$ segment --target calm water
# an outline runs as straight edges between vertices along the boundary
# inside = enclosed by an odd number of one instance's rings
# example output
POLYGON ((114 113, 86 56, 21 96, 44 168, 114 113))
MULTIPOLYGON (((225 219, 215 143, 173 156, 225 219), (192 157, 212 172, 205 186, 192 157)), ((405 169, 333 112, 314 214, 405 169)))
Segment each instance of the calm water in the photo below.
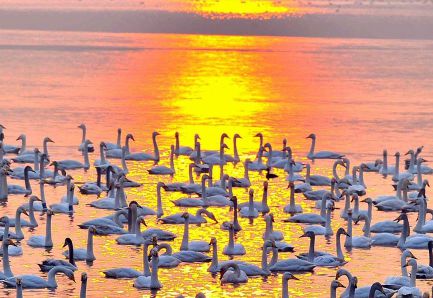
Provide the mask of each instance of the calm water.
MULTIPOLYGON (((240 133, 239 150, 243 159, 254 156, 259 142, 253 135, 262 131, 266 139, 280 149, 282 139, 287 138, 297 160, 304 160, 310 144, 304 137, 314 131, 318 136, 318 149, 343 151, 354 164, 379 158, 383 149, 405 153, 408 149, 425 145, 425 159, 432 158, 433 68, 433 41, 333 39, 143 34, 76 33, 2 30, 0 36, 0 123, 6 126, 6 143, 11 144, 20 133, 27 133, 30 145, 39 147, 43 136, 50 136, 56 143, 50 147, 51 159, 80 158, 77 148, 82 136, 76 126, 82 122, 87 124, 90 139, 96 144, 103 140, 115 141, 117 127, 134 134, 136 141, 132 145, 132 151, 151 150, 151 132, 157 129, 162 135, 157 139, 162 149, 161 164, 168 164, 168 148, 174 141, 174 131, 180 131, 181 143, 192 146, 194 132, 202 136, 202 148, 217 148, 220 133, 240 133)), ((183 264, 174 269, 162 269, 158 272, 164 288, 156 293, 156 297, 173 297, 176 293, 192 296, 200 290, 210 297, 281 296, 281 275, 263 278, 252 278, 242 286, 220 285, 219 278, 213 278, 206 270, 209 264, 183 264)), ((122 267, 142 268, 141 248, 116 245, 115 236, 95 238, 96 261, 92 267, 80 262, 76 277, 84 270, 89 274, 88 293, 93 297, 149 296, 149 291, 138 291, 132 287, 132 281, 104 279, 103 269, 122 267)), ((31 248, 22 240, 24 255, 10 259, 14 274, 39 274, 36 263, 48 257, 61 258, 63 238, 70 235, 77 247, 85 247, 87 231, 78 229, 76 225, 87 219, 108 215, 108 211, 93 209, 84 205, 96 198, 79 195, 80 203, 72 220, 65 215, 54 215, 54 247, 50 252, 31 248)), ((369 250, 344 251, 349 262, 345 267, 358 277, 360 286, 384 280, 386 276, 399 274, 400 252, 397 248, 373 248, 369 250)), ((276 217, 275 229, 284 231, 286 241, 295 245, 297 253, 307 251, 308 241, 299 237, 302 225, 281 222, 289 216, 281 212, 289 197, 283 172, 275 170, 281 177, 269 184, 269 203, 276 217)), ((298 274, 299 281, 289 281, 292 297, 326 297, 336 269, 317 268, 313 274, 298 274)), ((159 179, 169 183, 170 178, 149 177, 145 169, 151 168, 151 163, 129 163, 131 179, 143 182, 143 187, 127 191, 128 199, 156 208, 156 184, 159 179)), ((265 221, 259 217, 251 226, 244 218, 240 220, 243 229, 237 236, 237 241, 244 244, 248 255, 236 258, 260 264, 259 249, 265 221)), ((190 226, 191 238, 209 240, 212 235, 218 239, 220 260, 226 260, 221 251, 228 241, 227 232, 220 230, 219 224, 207 224, 200 227, 190 226)), ((56 291, 26 290, 25 297, 79 295, 79 286, 59 275, 59 287, 56 291)), ((366 174, 369 196, 392 193, 391 183, 375 174, 366 174)), ((189 159, 182 157, 175 161, 176 173, 173 181, 186 181, 189 159)), ((163 192, 164 215, 180 212, 170 201, 183 195, 163 192)), ((12 196, 0 213, 12 216, 25 199, 12 196)), ((48 204, 57 202, 66 189, 46 187, 48 204)), ((256 195, 261 197, 263 175, 250 173, 256 195)), ((330 160, 314 164, 313 173, 330 174, 330 160)), ((172 244, 175 251, 179 249, 183 227, 169 226, 163 227, 180 235, 172 244)), ((74 171, 75 181, 94 180, 94 173, 74 171)), ((318 248, 334 252, 335 243, 319 237, 318 248)), ((212 208, 220 222, 231 219, 227 209, 212 208)), ((39 218, 40 226, 34 231, 25 231, 26 238, 33 234, 44 234, 45 218, 39 218)), ((396 217, 397 213, 375 213, 372 222, 396 217)), ((228 165, 227 171, 230 175, 243 176, 243 167, 228 165)), ((315 204, 296 195, 297 202, 308 212, 315 204)), ((336 210, 332 224, 334 231, 345 224, 336 210)), ((423 264, 427 263, 428 251, 414 251, 423 264)), ((249 199, 245 190, 234 189, 241 202, 249 199)), ((419 288, 430 289, 430 281, 418 281, 419 288)), ((156 218, 147 218, 149 227, 157 227, 156 218)), ((1 295, 14 295, 14 290, 1 289, 1 295)), ((360 236, 362 227, 356 226, 353 233, 360 236)), ((279 258, 295 257, 290 253, 282 253, 279 258)), ((411 223, 417 215, 410 215, 411 223)))

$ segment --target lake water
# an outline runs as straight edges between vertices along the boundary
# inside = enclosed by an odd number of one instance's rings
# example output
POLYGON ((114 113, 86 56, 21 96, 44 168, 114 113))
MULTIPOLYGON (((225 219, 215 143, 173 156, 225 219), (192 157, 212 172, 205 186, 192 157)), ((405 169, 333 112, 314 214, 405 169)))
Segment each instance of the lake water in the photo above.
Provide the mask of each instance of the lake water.
MULTIPOLYGON (((238 145, 242 160, 255 157, 259 139, 252 137, 260 131, 278 150, 286 137, 297 161, 305 161, 310 142, 305 137, 313 131, 318 135, 317 149, 338 151, 346 154, 353 164, 378 159, 385 147, 392 156, 397 150, 404 154, 409 149, 425 145, 423 155, 428 161, 432 159, 433 93, 433 40, 421 40, 239 36, 77 32, 0 30, 0 123, 5 126, 6 143, 12 144, 20 133, 27 133, 29 146, 40 146, 43 136, 50 136, 55 142, 50 148, 51 159, 80 158, 77 148, 81 138, 77 125, 86 122, 89 138, 96 144, 103 140, 115 141, 117 127, 134 134, 133 151, 152 151, 151 132, 161 132, 158 142, 162 151, 161 164, 168 164, 169 147, 174 141, 174 132, 179 130, 182 144, 192 146, 194 133, 200 133, 204 149, 217 149, 220 133, 241 134, 238 145)), ((177 294, 191 296, 200 291, 211 297, 277 297, 281 295, 281 275, 271 275, 267 279, 251 278, 248 283, 240 286, 220 285, 219 277, 213 277, 206 271, 209 264, 182 264, 174 269, 160 269, 159 274, 163 288, 154 295, 158 297, 172 297, 177 294)), ((150 291, 138 291, 132 287, 132 280, 110 280, 103 277, 102 270, 119 267, 142 268, 141 248, 117 245, 113 236, 95 238, 95 254, 97 259, 91 267, 80 261, 76 277, 83 271, 89 274, 88 291, 90 297, 148 296, 150 291)), ((76 225, 88 219, 109 215, 109 211, 93 209, 85 205, 96 197, 79 195, 80 203, 73 218, 60 214, 53 217, 54 231, 54 247, 50 252, 31 248, 25 243, 28 236, 45 232, 45 217, 38 218, 40 225, 35 231, 25 230, 24 256, 10 258, 14 274, 38 274, 37 263, 48 257, 61 258, 63 240, 67 235, 73 239, 76 247, 85 247, 88 231, 79 229, 76 225)), ((375 247, 368 250, 356 249, 344 251, 349 263, 344 267, 357 276, 361 286, 384 280, 386 276, 399 274, 400 249, 375 247)), ((176 174, 174 178, 149 176, 145 170, 153 165, 148 162, 128 162, 131 171, 130 178, 142 182, 143 187, 127 190, 128 200, 136 200, 143 205, 156 208, 156 182, 186 181, 189 159, 180 157, 175 160, 176 174)), ((302 225, 281 222, 289 216, 281 211, 290 197, 282 170, 274 170, 280 177, 269 184, 269 202, 275 217, 275 228, 284 232, 286 241, 294 245, 297 253, 308 251, 308 240, 301 238, 302 225)), ((292 297, 327 297, 336 269, 317 268, 313 274, 297 274, 299 281, 289 281, 292 297)), ((265 225, 261 217, 251 224, 245 219, 240 220, 243 230, 237 234, 237 242, 244 244, 248 254, 236 258, 260 264, 260 248, 265 225)), ((209 223, 200 227, 190 226, 192 240, 210 240, 211 235, 218 239, 220 260, 226 260, 221 251, 228 241, 227 232, 220 230, 220 224, 209 223)), ((79 295, 79 286, 59 275, 57 291, 25 290, 25 297, 79 295)), ((391 180, 369 172, 365 177, 369 196, 392 193, 391 180)), ((172 205, 171 200, 183 197, 175 193, 163 193, 164 214, 169 215, 183 210, 172 205)), ((25 199, 12 195, 8 203, 1 207, 1 214, 12 216, 25 199)), ((65 187, 54 188, 47 186, 47 203, 56 203, 65 191, 65 187)), ((331 160, 314 163, 312 173, 330 175, 331 160)), ((261 197, 264 174, 250 173, 256 196, 261 197)), ((179 236, 171 245, 176 252, 180 246, 183 226, 162 226, 179 236)), ((317 249, 334 252, 335 240, 319 237, 317 249)), ((75 171, 71 172, 77 182, 92 180, 95 176, 93 170, 86 173, 75 171)), ((220 223, 231 218, 227 209, 212 208, 220 223)), ((313 210, 314 203, 297 194, 296 199, 306 212, 313 210)), ((243 166, 227 165, 226 172, 236 177, 243 176, 243 166)), ((373 222, 397 217, 398 213, 375 212, 373 222)), ((336 209, 333 216, 333 230, 346 226, 336 209)), ((428 264, 428 251, 413 250, 421 263, 428 264)), ((235 189, 235 193, 242 203, 249 198, 244 189, 235 189)), ((430 290, 432 282, 418 280, 417 285, 424 290, 430 290)), ((161 227, 153 216, 146 220, 150 227, 161 227)), ((1 289, 2 296, 14 295, 15 290, 1 289)), ((296 257, 294 253, 281 253, 280 258, 296 257)), ((355 226, 353 235, 360 235, 362 226, 355 226)), ((37 183, 32 182, 34 193, 38 195, 37 183)), ((417 215, 411 213, 410 220, 414 224, 417 215)), ((97 153, 92 153, 91 160, 99 158, 97 153)), ((233 146, 229 139, 230 153, 233 146)))

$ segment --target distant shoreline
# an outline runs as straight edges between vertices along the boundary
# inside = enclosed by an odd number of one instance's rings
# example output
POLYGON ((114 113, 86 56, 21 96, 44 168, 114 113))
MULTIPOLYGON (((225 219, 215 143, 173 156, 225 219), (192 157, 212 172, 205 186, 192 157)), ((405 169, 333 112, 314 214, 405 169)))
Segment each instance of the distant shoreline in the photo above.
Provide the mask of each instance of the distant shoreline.
POLYGON ((90 32, 139 33, 209 34, 214 35, 243 35, 321 37, 349 38, 400 39, 422 39, 433 40, 433 17, 427 16, 383 16, 336 14, 311 14, 263 20, 257 20, 237 18, 225 19, 210 19, 197 14, 156 11, 102 11, 93 10, 87 11, 20 10, 4 10, 0 11, 0 29, 7 30, 77 31, 90 32))

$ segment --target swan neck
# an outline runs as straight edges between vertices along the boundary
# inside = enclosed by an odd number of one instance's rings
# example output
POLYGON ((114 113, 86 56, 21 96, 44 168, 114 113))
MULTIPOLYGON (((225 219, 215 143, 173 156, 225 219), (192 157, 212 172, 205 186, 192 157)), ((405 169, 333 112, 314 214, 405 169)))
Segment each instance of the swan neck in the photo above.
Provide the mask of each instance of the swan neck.
POLYGON ((289 298, 288 281, 289 280, 283 277, 282 286, 282 298, 289 298))
POLYGON ((53 246, 52 237, 52 216, 51 214, 47 214, 46 234, 45 242, 45 246, 47 247, 51 247, 53 246))
POLYGON ((80 294, 80 298, 86 298, 87 281, 88 280, 83 280, 81 284, 80 294))
POLYGON ((345 242, 345 247, 351 247, 352 245, 352 223, 353 225, 352 215, 349 215, 348 213, 347 224, 347 233, 349 236, 346 235, 345 242))
POLYGON ((314 156, 314 153, 316 140, 317 139, 313 138, 312 139, 310 150, 308 155, 310 156, 314 156))
POLYGON ((366 220, 365 218, 364 229, 364 236, 368 238, 370 238, 370 229, 371 221, 370 217, 367 216, 366 220))
POLYGON ((88 233, 87 246, 87 251, 86 260, 91 261, 93 261, 95 258, 93 250, 93 234, 89 229, 88 233))
POLYGON ((184 231, 181 245, 180 250, 183 251, 187 251, 189 248, 188 241, 189 243, 189 218, 185 218, 184 229, 184 231))
POLYGON ((153 135, 152 142, 153 140, 154 151, 154 155, 156 163, 157 162, 160 160, 160 154, 158 146, 156 139, 156 135, 153 135))
POLYGON ((24 171, 25 189, 26 187, 27 194, 31 194, 32 192, 32 190, 29 178, 29 171, 28 169, 24 171))
POLYGON ((145 241, 144 245, 143 246, 143 275, 146 276, 150 276, 150 272, 148 256, 148 248, 149 244, 145 241))
POLYGON ((237 138, 233 138, 234 154, 234 159, 235 161, 239 161, 239 156, 237 146, 237 138))
POLYGON ((155 286, 155 285, 159 284, 158 275, 158 257, 156 256, 152 256, 152 263, 151 280, 151 288, 154 288, 155 286))
POLYGON ((310 237, 309 251, 308 256, 308 260, 309 262, 313 262, 314 261, 315 249, 315 235, 312 235, 311 239, 310 237))
POLYGON ((161 190, 161 186, 159 184, 157 187, 157 218, 159 218, 164 214, 162 206, 161 190))
POLYGON ((235 248, 234 247, 234 232, 233 228, 230 228, 229 231, 229 240, 228 247, 231 249, 235 248))
POLYGON ((342 251, 341 244, 341 234, 339 233, 337 233, 336 242, 336 247, 337 257, 343 260, 344 260, 344 255, 342 251))

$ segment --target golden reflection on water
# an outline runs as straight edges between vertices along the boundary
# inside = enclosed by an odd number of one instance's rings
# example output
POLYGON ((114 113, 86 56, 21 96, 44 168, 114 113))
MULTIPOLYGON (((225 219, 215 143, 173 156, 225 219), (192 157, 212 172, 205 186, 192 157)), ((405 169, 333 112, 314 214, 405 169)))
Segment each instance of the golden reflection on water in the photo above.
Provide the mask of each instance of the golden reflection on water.
MULTIPOLYGON (((420 122, 427 123, 428 115, 413 110, 415 120, 407 119, 406 127, 401 127, 398 104, 404 101, 414 102, 426 111, 431 111, 432 102, 419 103, 417 99, 432 94, 431 84, 421 78, 408 86, 386 49, 395 49, 395 58, 428 61, 422 51, 404 50, 407 44, 397 41, 324 40, 320 39, 170 35, 52 33, 49 37, 39 32, 40 50, 23 49, 19 51, 2 50, 5 57, 0 63, 0 103, 6 112, 2 117, 7 143, 11 143, 22 131, 28 134, 30 144, 39 145, 39 140, 47 134, 56 142, 50 149, 51 159, 80 158, 76 149, 81 137, 76 125, 84 121, 89 127, 89 137, 97 144, 102 140, 114 140, 117 126, 133 133, 137 141, 131 144, 132 151, 153 150, 149 136, 154 129, 162 132, 157 141, 161 148, 161 164, 168 164, 168 148, 174 141, 174 131, 180 131, 181 145, 192 146, 194 133, 201 134, 203 149, 218 149, 220 133, 239 134, 243 137, 237 141, 241 158, 254 158, 259 140, 252 136, 261 131, 274 147, 280 150, 282 138, 287 137, 297 160, 304 160, 310 144, 304 137, 313 130, 318 136, 318 148, 347 152, 353 164, 378 158, 385 144, 390 151, 409 146, 418 146, 421 138, 426 147, 425 157, 431 156, 432 141, 413 129, 420 122), (96 45, 101 46, 131 46, 133 50, 54 51, 43 47, 55 43, 96 45), (376 64, 389 71, 389 80, 374 76, 367 68, 374 68, 376 64), (364 51, 372 45, 378 47, 377 51, 364 51), (371 81, 383 85, 379 91, 371 81), (350 129, 349 119, 357 129, 350 129), (380 101, 390 97, 390 102, 380 101)), ((164 287, 155 296, 168 298, 181 293, 190 297, 200 290, 210 297, 280 296, 281 275, 250 279, 247 285, 220 285, 218 276, 213 278, 207 271, 208 264, 183 264, 174 269, 161 269, 159 276, 164 287)), ((89 273, 89 297, 149 296, 150 291, 138 291, 132 287, 132 281, 104 279, 101 272, 106 269, 120 267, 142 268, 142 248, 116 245, 115 236, 94 238, 96 259, 92 267, 81 262, 78 269, 89 273)), ((79 195, 80 203, 72 221, 64 215, 54 215, 54 248, 49 252, 30 248, 23 242, 24 256, 10 259, 14 273, 37 273, 35 263, 49 257, 61 258, 63 239, 67 235, 72 237, 77 247, 86 247, 87 231, 77 229, 76 225, 87 219, 104 216, 111 212, 89 208, 85 204, 96 198, 79 195)), ((361 286, 399 272, 399 250, 392 248, 373 248, 369 250, 343 251, 350 261, 345 267, 359 277, 361 286), (390 270, 377 272, 376 262, 387 262, 390 270)), ((128 199, 156 209, 156 182, 188 181, 187 169, 190 160, 180 156, 175 162, 176 175, 172 178, 149 176, 146 171, 152 163, 128 162, 130 179, 142 182, 144 187, 127 190, 128 199)), ((269 184, 269 204, 276 217, 275 229, 285 232, 285 241, 296 246, 296 253, 308 251, 308 241, 300 237, 302 225, 281 222, 289 216, 281 211, 288 202, 289 195, 283 171, 274 170, 280 177, 269 184)), ((301 281, 289 281, 292 297, 327 297, 335 269, 317 268, 313 274, 297 274, 301 281)), ((251 226, 246 219, 239 219, 243 228, 235 240, 246 245, 247 255, 235 258, 260 265, 260 248, 265 225, 263 218, 257 218, 251 226)), ((219 260, 226 260, 221 251, 228 241, 228 233, 220 229, 220 223, 232 218, 227 209, 211 208, 220 222, 190 227, 190 240, 218 238, 219 260)), ((368 173, 365 177, 370 196, 391 193, 389 181, 368 173)), ((60 276, 58 290, 48 295, 78 296, 79 287, 60 276)), ((174 252, 180 248, 183 226, 162 226, 151 217, 146 219, 148 226, 168 229, 179 236, 172 244, 174 252)), ((181 198, 180 194, 162 192, 164 215, 180 212, 186 209, 173 207, 171 200, 181 198)), ((252 172, 250 176, 257 201, 262 197, 263 174, 252 172)), ((36 33, 30 32, 7 32, 19 44, 29 44, 36 33)), ((46 186, 48 204, 56 202, 65 191, 63 187, 53 188, 46 186)), ((319 161, 312 166, 312 173, 330 175, 330 161, 319 161)), ((335 252, 335 239, 318 238, 317 249, 335 252)), ((10 198, 2 213, 12 215, 24 198, 10 198)), ((226 166, 225 173, 242 178, 244 171, 242 164, 226 166)), ((297 203, 302 205, 304 212, 317 212, 313 202, 306 201, 296 194, 297 203)), ((76 181, 95 180, 94 172, 74 171, 76 181)), ((46 220, 43 216, 36 231, 26 231, 26 236, 44 234, 46 220)), ((345 224, 335 210, 332 226, 335 231, 345 224)), ((373 220, 396 218, 394 213, 374 213, 373 220)), ((247 201, 248 193, 242 189, 234 189, 241 203, 247 201)), ((48 294, 45 290, 25 291, 26 296, 34 297, 48 294)), ((422 264, 427 264, 427 252, 415 251, 422 264)), ((295 257, 290 253, 280 253, 280 259, 295 257)), ((361 226, 354 226, 354 235, 361 235, 361 226)), ((418 281, 421 287, 427 290, 429 281, 418 281)), ((232 140, 227 140, 229 154, 233 152, 232 140)), ((422 73, 427 73, 431 67, 426 62, 422 73)), ((15 290, 1 290, 4 295, 13 294, 15 290)), ((33 188, 38 195, 37 185, 32 181, 33 188)), ((219 177, 219 170, 215 168, 214 177, 219 177)), ((92 160, 99 158, 98 154, 92 154, 92 160)), ((411 215, 412 223, 417 215, 411 215)))

